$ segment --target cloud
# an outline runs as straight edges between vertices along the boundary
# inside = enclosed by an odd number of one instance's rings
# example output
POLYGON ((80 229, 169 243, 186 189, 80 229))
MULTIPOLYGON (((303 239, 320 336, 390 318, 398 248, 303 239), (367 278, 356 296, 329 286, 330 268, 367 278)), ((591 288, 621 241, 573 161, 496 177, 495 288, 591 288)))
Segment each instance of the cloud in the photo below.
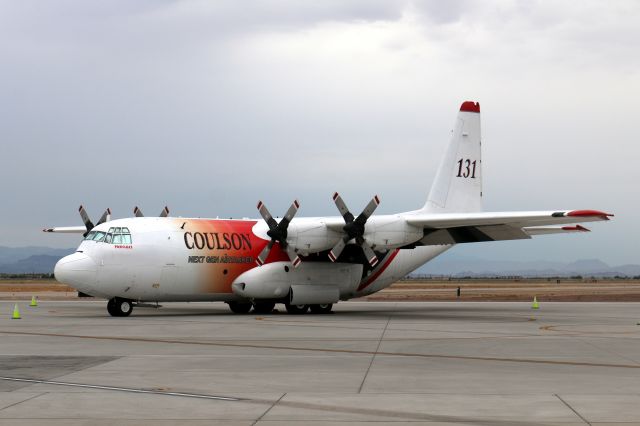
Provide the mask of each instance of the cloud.
POLYGON ((339 189, 355 208, 377 193, 383 197, 380 211, 390 213, 422 205, 460 101, 477 98, 482 103, 486 204, 488 209, 612 208, 620 217, 583 239, 566 239, 552 247, 543 242, 521 247, 544 256, 572 256, 576 248, 598 255, 604 246, 614 264, 632 260, 631 250, 639 236, 626 216, 640 207, 633 195, 640 173, 633 163, 639 152, 635 139, 635 105, 640 89, 636 40, 640 39, 640 14, 636 2, 472 2, 362 1, 310 2, 278 1, 235 2, 231 1, 0 2, 0 139, 7 154, 0 158, 3 200, 0 245, 45 244, 68 245, 75 240, 44 237, 37 232, 44 225, 75 223, 75 208, 82 202, 96 215, 108 205, 121 217, 137 204, 146 210, 158 210, 167 202, 175 214, 195 216, 253 216, 256 199, 265 199, 274 210, 284 210, 295 196, 301 199, 304 215, 336 214, 329 195, 339 189))

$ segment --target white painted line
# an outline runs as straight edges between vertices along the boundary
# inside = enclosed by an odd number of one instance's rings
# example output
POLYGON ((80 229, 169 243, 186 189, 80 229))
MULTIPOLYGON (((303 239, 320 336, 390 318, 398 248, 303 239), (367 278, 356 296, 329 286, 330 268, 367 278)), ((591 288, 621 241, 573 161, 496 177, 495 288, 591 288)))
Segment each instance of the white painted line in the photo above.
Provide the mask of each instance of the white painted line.
POLYGON ((160 391, 130 388, 86 384, 54 381, 11 377, 0 377, 0 380, 41 384, 45 384, 65 386, 86 388, 95 389, 126 392, 163 395, 184 397, 204 399, 230 401, 241 401, 241 399, 237 398, 200 394, 176 392, 160 391))

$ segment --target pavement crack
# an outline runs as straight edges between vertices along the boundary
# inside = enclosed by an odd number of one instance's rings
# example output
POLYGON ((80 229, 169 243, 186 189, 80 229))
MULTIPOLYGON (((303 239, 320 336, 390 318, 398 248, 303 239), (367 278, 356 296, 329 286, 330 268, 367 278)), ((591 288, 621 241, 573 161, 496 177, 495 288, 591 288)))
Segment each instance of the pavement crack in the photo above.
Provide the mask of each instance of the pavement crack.
POLYGON ((239 398, 216 395, 214 395, 170 391, 163 391, 150 389, 134 388, 112 386, 70 382, 66 382, 51 380, 47 380, 13 377, 0 377, 0 380, 16 382, 22 382, 36 384, 40 384, 62 386, 83 388, 100 390, 146 394, 163 395, 168 396, 194 398, 201 399, 227 401, 242 401, 244 398, 239 398))
POLYGON ((380 348, 389 324, 392 318, 392 314, 388 318, 384 328, 381 334, 376 348, 372 356, 368 367, 365 373, 362 381, 357 392, 361 393, 369 373, 377 354, 378 354, 380 348))
POLYGON ((591 423, 587 420, 579 413, 569 404, 562 398, 557 394, 554 394, 555 397, 559 399, 562 403, 578 416, 584 423, 590 426, 591 426, 591 423))
POLYGON ((14 406, 18 405, 23 403, 34 399, 47 393, 48 392, 42 392, 35 395, 20 401, 14 403, 4 407, 0 408, 0 411, 2 411, 14 406))
POLYGON ((252 426, 254 426, 259 422, 277 405, 287 394, 288 393, 284 393, 267 408, 264 413, 261 414, 252 424, 252 426))

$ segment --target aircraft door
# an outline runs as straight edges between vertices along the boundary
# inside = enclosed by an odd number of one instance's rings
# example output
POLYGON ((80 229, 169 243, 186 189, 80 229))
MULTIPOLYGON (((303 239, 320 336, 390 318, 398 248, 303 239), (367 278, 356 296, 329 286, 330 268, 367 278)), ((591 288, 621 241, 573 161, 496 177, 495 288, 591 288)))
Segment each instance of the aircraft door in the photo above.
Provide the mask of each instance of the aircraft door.
POLYGON ((165 295, 177 292, 176 286, 177 288, 178 269, 176 265, 167 264, 162 268, 159 286, 157 290, 159 295, 165 295))

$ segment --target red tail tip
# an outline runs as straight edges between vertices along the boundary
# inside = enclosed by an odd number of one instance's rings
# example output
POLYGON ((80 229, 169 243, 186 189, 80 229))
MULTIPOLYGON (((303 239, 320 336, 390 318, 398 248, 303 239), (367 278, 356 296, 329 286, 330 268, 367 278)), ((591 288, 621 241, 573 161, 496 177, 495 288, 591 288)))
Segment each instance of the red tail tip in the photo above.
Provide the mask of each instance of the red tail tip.
POLYGON ((468 101, 464 101, 466 102, 463 102, 460 108, 460 111, 471 112, 480 113, 480 106, 479 102, 468 101))

